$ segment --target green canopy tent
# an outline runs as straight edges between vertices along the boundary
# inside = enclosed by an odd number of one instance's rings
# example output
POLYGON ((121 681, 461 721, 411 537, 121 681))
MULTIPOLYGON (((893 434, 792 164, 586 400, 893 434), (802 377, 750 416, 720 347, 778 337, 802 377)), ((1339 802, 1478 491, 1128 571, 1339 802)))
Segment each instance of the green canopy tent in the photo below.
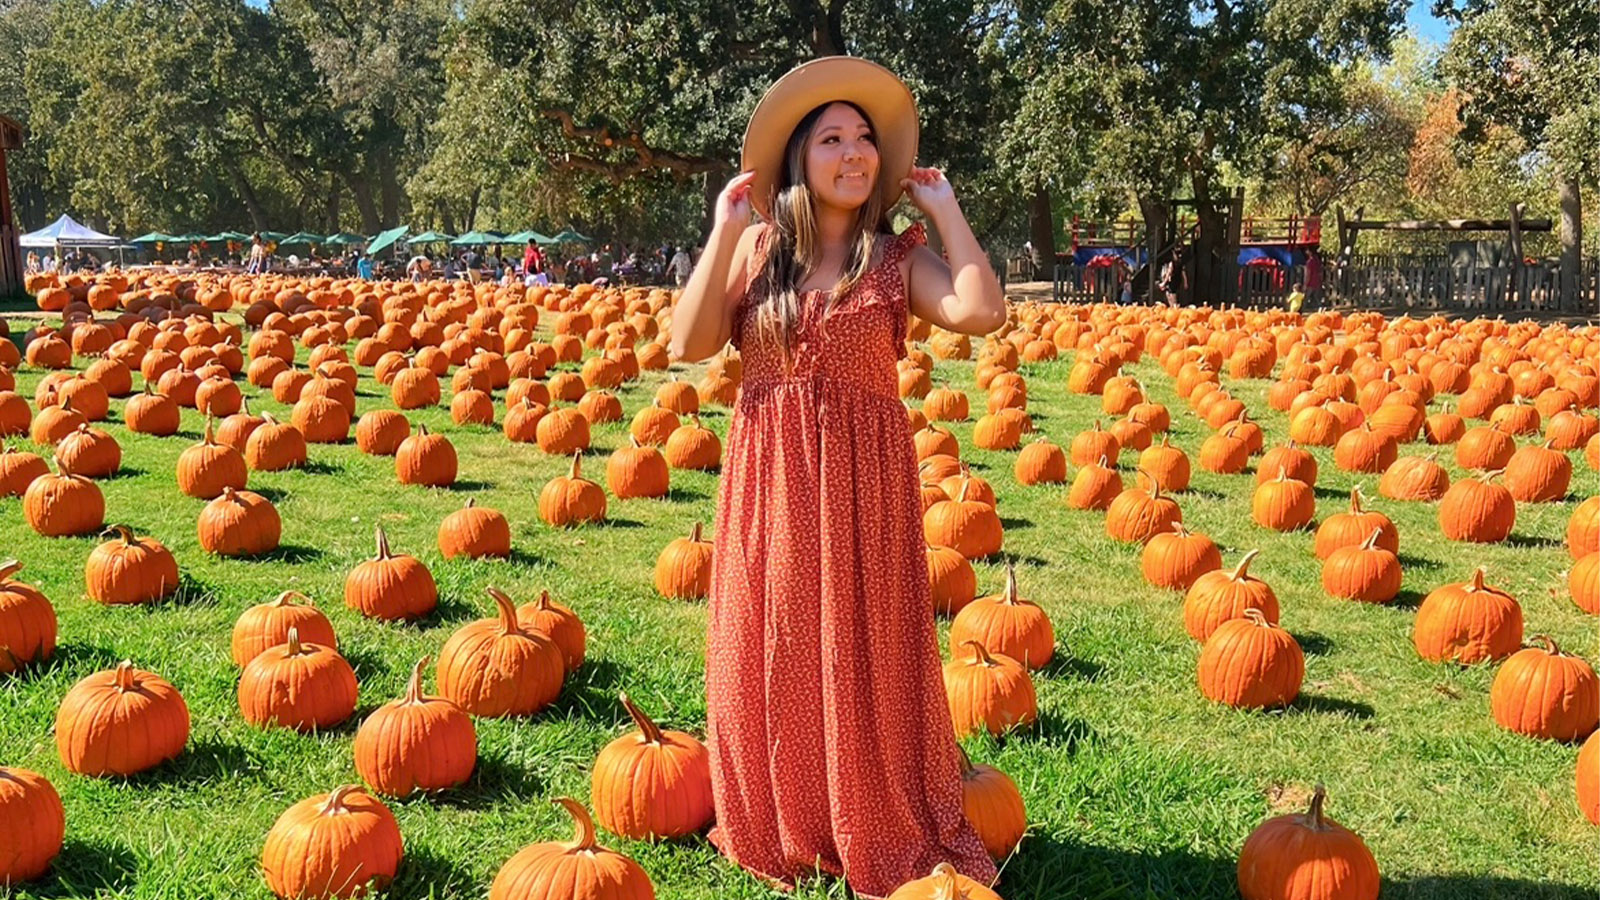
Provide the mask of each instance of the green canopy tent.
POLYGON ((326 242, 326 237, 313 233, 302 231, 286 237, 278 241, 279 246, 291 245, 295 246, 304 245, 322 244, 326 242))
POLYGON ((403 242, 408 229, 407 226, 402 225, 375 235, 368 244, 367 253, 374 256, 403 242))
POLYGON ((186 233, 184 234, 175 235, 170 239, 174 242, 185 243, 205 243, 213 240, 210 236, 199 233, 186 233))
POLYGON ((326 238, 324 242, 331 245, 344 246, 353 246, 367 243, 368 239, 361 235, 345 232, 339 232, 326 238))
POLYGON ((452 246, 483 246, 500 243, 504 240, 502 236, 493 232, 470 231, 449 242, 452 246))
POLYGON ((448 244, 456 237, 446 234, 430 230, 422 233, 405 239, 405 243, 412 245, 416 245, 442 243, 448 244))
POLYGON ((290 235, 273 231, 262 231, 258 233, 263 242, 272 243, 281 243, 290 235))
POLYGON ((553 239, 536 231, 530 229, 517 232, 507 236, 503 240, 504 244, 525 244, 530 241, 540 244, 549 244, 554 243, 553 239))
POLYGON ((551 240, 552 243, 592 243, 592 239, 577 232, 571 229, 566 229, 553 236, 551 240))
POLYGON ((179 239, 169 234, 159 232, 151 232, 130 240, 129 244, 144 244, 167 243, 174 242, 179 239))
POLYGON ((234 231, 224 231, 215 235, 209 236, 206 241, 216 243, 225 243, 229 241, 241 242, 250 240, 250 235, 234 231))

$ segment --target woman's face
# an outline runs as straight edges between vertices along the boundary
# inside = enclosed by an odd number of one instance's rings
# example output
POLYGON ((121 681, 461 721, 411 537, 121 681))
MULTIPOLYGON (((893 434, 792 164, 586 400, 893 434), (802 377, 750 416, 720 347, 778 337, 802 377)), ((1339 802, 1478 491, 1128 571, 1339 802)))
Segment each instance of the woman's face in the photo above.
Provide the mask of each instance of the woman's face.
POLYGON ((879 165, 879 155, 875 136, 866 120, 850 104, 833 103, 821 114, 808 140, 805 161, 806 183, 818 203, 852 211, 866 203, 876 188, 879 165))

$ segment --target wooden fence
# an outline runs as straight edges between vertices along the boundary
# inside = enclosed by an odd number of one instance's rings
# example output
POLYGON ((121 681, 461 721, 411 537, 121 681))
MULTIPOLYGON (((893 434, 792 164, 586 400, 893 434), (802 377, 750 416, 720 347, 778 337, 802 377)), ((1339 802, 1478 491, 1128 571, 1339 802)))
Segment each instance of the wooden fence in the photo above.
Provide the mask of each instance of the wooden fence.
MULTIPOLYGON (((1577 302, 1565 308, 1560 302, 1558 265, 1552 259, 1515 267, 1502 263, 1485 265, 1457 254, 1422 255, 1357 255, 1342 267, 1325 262, 1321 287, 1310 289, 1308 308, 1339 306, 1448 312, 1470 315, 1518 312, 1589 316, 1600 314, 1600 257, 1586 258, 1581 265, 1577 302)), ((1237 280, 1237 306, 1249 308, 1283 306, 1292 284, 1309 284, 1305 267, 1234 266, 1227 277, 1237 280)), ((1087 267, 1061 263, 1055 267, 1053 298, 1059 302, 1088 303, 1118 301, 1120 278, 1116 268, 1087 267)))

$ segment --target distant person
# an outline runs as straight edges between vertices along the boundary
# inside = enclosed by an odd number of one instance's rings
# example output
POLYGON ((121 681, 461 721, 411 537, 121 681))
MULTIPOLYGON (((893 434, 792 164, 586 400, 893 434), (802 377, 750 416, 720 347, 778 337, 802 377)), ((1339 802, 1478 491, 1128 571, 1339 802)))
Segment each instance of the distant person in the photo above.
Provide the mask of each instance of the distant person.
POLYGON ((687 284, 693 269, 693 262, 686 247, 679 246, 671 257, 671 261, 668 266, 668 272, 672 277, 676 286, 681 289, 687 284))
POLYGON ((39 255, 36 251, 30 250, 27 255, 25 265, 25 272, 28 274, 38 274, 41 270, 41 263, 39 255))
POLYGON ((265 271, 265 266, 267 254, 265 244, 259 234, 252 234, 251 239, 251 246, 249 252, 247 270, 247 274, 260 274, 265 271))
POLYGON ((1119 303, 1124 306, 1130 306, 1134 304, 1133 286, 1131 277, 1123 277, 1121 285, 1119 299, 1119 303))
POLYGON ((468 248, 461 258, 461 263, 464 270, 466 279, 471 283, 476 283, 480 280, 482 260, 479 254, 473 248, 468 248))
POLYGON ((1287 306, 1290 313, 1298 315, 1301 312, 1306 296, 1302 289, 1302 285, 1298 282, 1291 285, 1291 290, 1286 299, 1287 306))
POLYGON ((1170 258, 1162 267, 1158 285, 1164 294, 1168 307, 1176 307, 1181 293, 1187 285, 1187 277, 1185 269, 1183 247, 1175 248, 1170 258))
POLYGON ((413 256, 408 262, 406 268, 406 275, 409 280, 414 283, 426 280, 431 270, 431 260, 425 255, 419 254, 413 256))
POLYGON ((355 267, 357 275, 360 279, 369 281, 374 279, 374 267, 372 257, 359 250, 355 253, 356 258, 355 267))

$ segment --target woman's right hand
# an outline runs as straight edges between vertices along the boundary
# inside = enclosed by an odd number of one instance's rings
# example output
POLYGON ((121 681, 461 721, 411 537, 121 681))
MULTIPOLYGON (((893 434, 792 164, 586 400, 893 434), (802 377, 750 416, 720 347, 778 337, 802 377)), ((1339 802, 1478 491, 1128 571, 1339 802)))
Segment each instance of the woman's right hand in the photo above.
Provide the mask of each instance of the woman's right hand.
POLYGON ((742 228, 748 223, 751 212, 750 191, 756 174, 753 170, 739 173, 729 180, 717 198, 713 227, 720 227, 730 222, 742 228))

